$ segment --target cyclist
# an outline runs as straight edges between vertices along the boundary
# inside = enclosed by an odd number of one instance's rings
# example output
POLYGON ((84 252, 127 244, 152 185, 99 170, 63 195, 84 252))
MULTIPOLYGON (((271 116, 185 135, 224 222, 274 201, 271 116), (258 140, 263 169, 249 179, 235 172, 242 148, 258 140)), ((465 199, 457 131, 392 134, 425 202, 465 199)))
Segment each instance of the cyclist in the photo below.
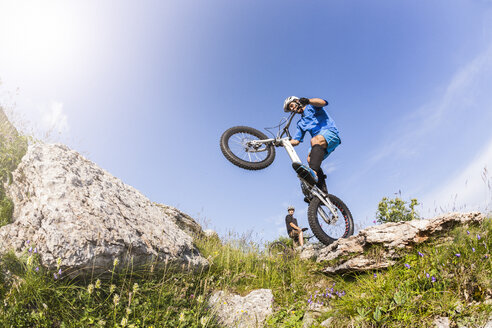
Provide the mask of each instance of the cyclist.
POLYGON ((293 216, 295 210, 294 206, 289 206, 288 209, 288 214, 285 219, 287 230, 289 237, 290 237, 295 240, 297 237, 300 246, 303 246, 304 241, 303 238, 303 234, 302 230, 298 225, 297 221, 293 216))
POLYGON ((338 130, 333 120, 323 107, 328 105, 328 101, 318 98, 301 98, 292 96, 285 99, 284 104, 284 112, 294 111, 303 115, 297 123, 297 130, 294 136, 290 141, 293 146, 299 145, 303 140, 306 132, 309 132, 311 136, 311 146, 308 157, 309 168, 299 163, 294 163, 293 166, 297 173, 317 186, 325 192, 327 192, 326 183, 325 181, 326 177, 321 167, 322 161, 328 157, 341 142, 338 130))

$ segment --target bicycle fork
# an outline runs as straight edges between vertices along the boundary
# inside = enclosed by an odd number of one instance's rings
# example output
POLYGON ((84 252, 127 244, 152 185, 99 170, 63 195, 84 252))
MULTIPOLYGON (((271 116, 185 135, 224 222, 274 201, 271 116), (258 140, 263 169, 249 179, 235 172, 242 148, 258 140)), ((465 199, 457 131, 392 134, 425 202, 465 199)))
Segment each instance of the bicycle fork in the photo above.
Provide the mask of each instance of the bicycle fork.
MULTIPOLYGON (((338 219, 338 214, 336 208, 333 203, 329 200, 328 195, 326 195, 316 186, 311 187, 304 179, 300 178, 303 184, 305 184, 310 193, 320 199, 321 202, 328 208, 332 215, 331 219, 328 214, 320 207, 318 209, 319 214, 327 224, 335 224, 338 219)), ((280 140, 282 145, 286 150, 288 155, 293 163, 302 163, 299 157, 295 151, 293 146, 288 138, 284 138, 280 140)))

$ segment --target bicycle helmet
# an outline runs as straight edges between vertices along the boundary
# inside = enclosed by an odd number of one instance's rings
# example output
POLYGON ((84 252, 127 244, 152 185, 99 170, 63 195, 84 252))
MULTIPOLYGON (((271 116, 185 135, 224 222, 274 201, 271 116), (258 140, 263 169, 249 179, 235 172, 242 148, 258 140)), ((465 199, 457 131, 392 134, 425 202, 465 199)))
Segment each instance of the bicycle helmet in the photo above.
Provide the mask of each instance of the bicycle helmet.
POLYGON ((294 210, 295 212, 295 207, 291 205, 292 206, 288 206, 287 210, 289 211, 290 210, 294 210))
POLYGON ((288 107, 289 105, 292 101, 296 101, 300 99, 300 98, 295 96, 291 96, 285 99, 283 109, 284 107, 284 112, 288 112, 290 111, 288 107))

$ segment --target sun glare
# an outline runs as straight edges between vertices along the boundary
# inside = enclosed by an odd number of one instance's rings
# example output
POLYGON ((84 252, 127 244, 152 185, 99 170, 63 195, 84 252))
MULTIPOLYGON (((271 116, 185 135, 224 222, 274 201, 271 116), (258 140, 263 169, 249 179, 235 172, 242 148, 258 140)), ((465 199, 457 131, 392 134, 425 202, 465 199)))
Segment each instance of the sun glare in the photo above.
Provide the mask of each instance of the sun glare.
POLYGON ((76 41, 79 35, 73 11, 66 5, 71 2, 33 1, 2 1, 0 5, 0 58, 8 69, 14 70, 18 73, 27 71, 31 72, 41 70, 55 71, 64 67, 76 52, 77 46, 76 41))

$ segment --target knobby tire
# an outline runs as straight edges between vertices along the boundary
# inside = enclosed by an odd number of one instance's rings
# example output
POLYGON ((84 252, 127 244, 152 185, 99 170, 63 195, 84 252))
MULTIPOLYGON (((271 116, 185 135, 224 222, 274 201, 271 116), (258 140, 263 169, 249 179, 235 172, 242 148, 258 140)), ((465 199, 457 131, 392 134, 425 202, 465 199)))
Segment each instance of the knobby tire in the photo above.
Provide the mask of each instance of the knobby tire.
POLYGON ((340 220, 344 220, 345 226, 345 230, 342 236, 335 237, 330 235, 322 228, 319 220, 323 221, 324 218, 318 217, 318 207, 322 205, 322 203, 320 199, 316 197, 313 198, 310 203, 308 209, 308 221, 310 226, 313 233, 319 241, 326 245, 328 245, 340 238, 346 238, 352 235, 354 231, 354 227, 353 218, 351 213, 347 206, 337 197, 333 195, 329 194, 328 196, 330 200, 341 213, 343 215, 337 219, 340 220))
POLYGON ((266 149, 265 152, 267 153, 266 157, 262 160, 257 162, 246 160, 239 157, 230 149, 229 142, 232 137, 237 136, 241 134, 245 134, 253 136, 261 140, 268 139, 268 137, 260 131, 250 127, 244 126, 237 126, 229 129, 224 132, 221 137, 220 142, 220 147, 223 154, 231 163, 241 168, 249 170, 260 170, 265 168, 272 164, 275 158, 275 149, 273 144, 265 144, 266 149))

